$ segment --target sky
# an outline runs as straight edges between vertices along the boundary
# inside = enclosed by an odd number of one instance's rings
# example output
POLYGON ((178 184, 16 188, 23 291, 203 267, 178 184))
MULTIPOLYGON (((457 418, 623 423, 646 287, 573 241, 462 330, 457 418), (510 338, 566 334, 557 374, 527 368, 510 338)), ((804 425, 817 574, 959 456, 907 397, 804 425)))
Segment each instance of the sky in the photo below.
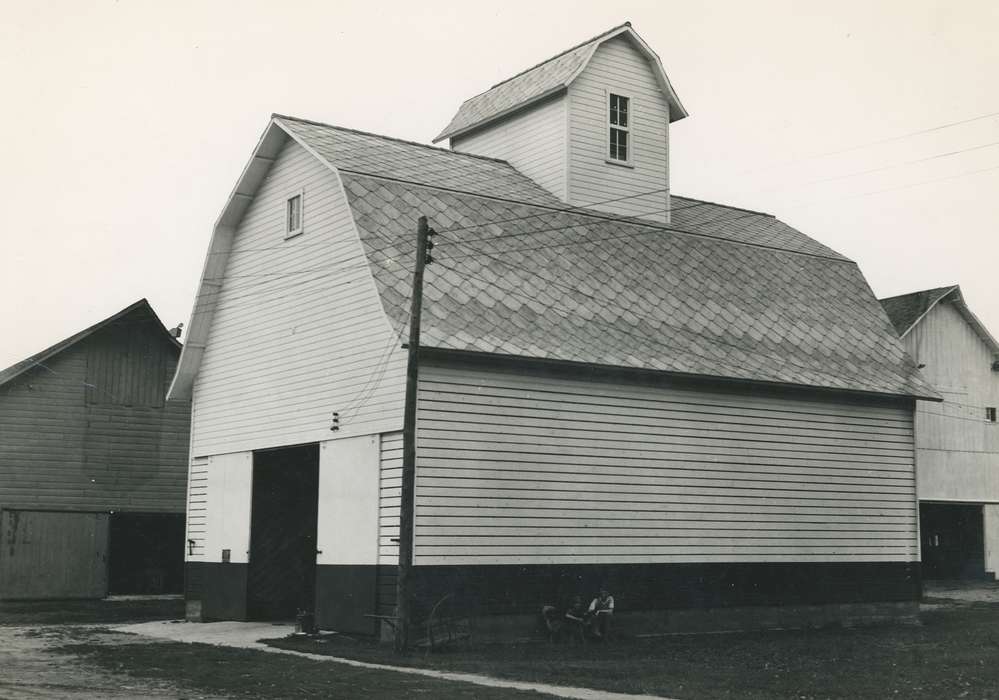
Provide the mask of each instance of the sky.
POLYGON ((466 97, 628 19, 659 56, 690 116, 671 128, 671 187, 675 193, 769 212, 858 262, 878 297, 957 283, 984 324, 999 334, 999 4, 991 0, 931 2, 921 0, 698 2, 356 2, 288 0, 281 2, 0 2, 0 128, 5 135, 0 183, 0 369, 146 297, 168 327, 188 320, 214 222, 273 111, 429 144, 466 97))

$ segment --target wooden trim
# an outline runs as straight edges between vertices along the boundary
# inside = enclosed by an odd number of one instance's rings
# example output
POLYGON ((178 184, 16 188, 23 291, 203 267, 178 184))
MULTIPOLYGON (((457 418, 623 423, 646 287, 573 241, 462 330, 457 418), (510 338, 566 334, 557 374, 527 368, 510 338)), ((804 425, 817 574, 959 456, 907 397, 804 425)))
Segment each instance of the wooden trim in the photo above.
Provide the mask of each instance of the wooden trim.
POLYGON ((646 384, 651 381, 664 386, 703 388, 720 388, 730 392, 734 390, 788 394, 820 394, 824 396, 840 396, 866 399, 896 406, 910 402, 914 399, 928 400, 924 397, 880 393, 860 390, 852 390, 706 375, 696 375, 678 372, 603 365, 566 360, 527 357, 422 346, 420 354, 424 361, 446 365, 459 364, 490 369, 526 369, 554 376, 581 379, 598 379, 646 384))
POLYGON ((484 120, 447 134, 441 134, 431 143, 438 143, 446 138, 453 144, 455 139, 459 139, 487 127, 495 125, 499 121, 503 120, 527 109, 531 108, 548 99, 566 90, 568 83, 557 86, 491 116, 484 120))

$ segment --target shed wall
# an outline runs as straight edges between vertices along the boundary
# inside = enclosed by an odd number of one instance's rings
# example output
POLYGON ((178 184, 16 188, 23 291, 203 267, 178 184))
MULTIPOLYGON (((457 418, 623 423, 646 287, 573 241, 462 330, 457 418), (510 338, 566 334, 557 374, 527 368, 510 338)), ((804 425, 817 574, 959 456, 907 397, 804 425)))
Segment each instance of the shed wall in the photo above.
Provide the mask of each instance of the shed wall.
POLYGON ((579 206, 612 199, 617 201, 594 205, 594 209, 668 222, 667 210, 669 205, 668 150, 669 110, 650 65, 628 39, 619 37, 603 43, 596 51, 587 67, 568 88, 569 126, 569 165, 568 202, 579 206), (631 97, 631 125, 632 167, 608 162, 608 92, 631 97))
POLYGON ((918 559, 917 523, 911 407, 869 402, 688 389, 576 379, 473 367, 423 366, 420 374, 414 561, 415 565, 770 562, 911 562, 918 559))
POLYGON ((165 387, 174 370, 178 352, 141 313, 104 328, 0 388, 0 507, 101 511, 184 512, 190 405, 182 401, 163 403, 165 387))
POLYGON ((298 144, 288 140, 237 229, 223 279, 203 359, 194 389, 193 455, 202 456, 329 440, 332 412, 340 412, 340 438, 401 428, 404 390, 405 355, 384 314, 339 178, 298 144), (303 191, 303 233, 288 240, 284 238, 286 199, 303 191))

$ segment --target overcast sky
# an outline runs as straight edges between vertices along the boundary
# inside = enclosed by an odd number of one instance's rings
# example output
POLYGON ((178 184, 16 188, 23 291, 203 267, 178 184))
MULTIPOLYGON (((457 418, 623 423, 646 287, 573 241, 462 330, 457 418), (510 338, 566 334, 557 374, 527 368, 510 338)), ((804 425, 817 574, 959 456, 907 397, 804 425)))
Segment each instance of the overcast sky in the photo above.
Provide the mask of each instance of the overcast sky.
POLYGON ((369 2, 35 2, 3 1, 0 29, 1 126, 5 141, 0 186, 3 219, 0 261, 0 369, 146 296, 168 326, 188 319, 212 225, 273 111, 428 143, 449 120, 463 98, 627 19, 659 55, 690 116, 672 126, 671 184, 675 193, 771 212, 858 262, 879 297, 959 282, 972 309, 999 335, 999 113, 999 86, 999 3, 994 0, 809 2, 369 2))

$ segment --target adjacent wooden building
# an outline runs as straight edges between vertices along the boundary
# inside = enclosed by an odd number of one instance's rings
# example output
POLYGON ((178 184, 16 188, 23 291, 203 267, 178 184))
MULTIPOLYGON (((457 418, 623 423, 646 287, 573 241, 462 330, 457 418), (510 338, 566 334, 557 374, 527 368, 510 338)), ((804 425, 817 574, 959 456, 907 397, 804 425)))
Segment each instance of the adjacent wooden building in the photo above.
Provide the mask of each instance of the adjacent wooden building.
POLYGON ((904 350, 856 264, 768 214, 672 195, 669 190, 670 124, 686 115, 656 55, 629 25, 622 24, 468 100, 444 132, 452 151, 285 116, 273 116, 215 226, 184 349, 170 396, 193 400, 187 559, 189 612, 204 619, 291 617, 298 608, 315 609, 321 626, 354 632, 375 632, 371 615, 395 609, 400 509, 413 516, 413 596, 425 610, 443 599, 484 627, 502 620, 527 626, 542 605, 610 586, 622 612, 663 625, 662 611, 740 611, 759 621, 779 622, 784 614, 823 619, 912 613, 920 591, 913 423, 916 400, 938 398, 904 350), (400 501, 405 351, 417 221, 422 214, 436 231, 433 263, 427 267, 419 363, 414 502, 400 501))
POLYGON ((144 298, 102 321, 0 372, 0 599, 99 598, 107 595, 181 592, 183 580, 184 522, 190 419, 190 402, 164 400, 180 351, 180 344, 164 327, 144 298))
POLYGON ((921 365, 923 373, 944 398, 943 404, 919 405, 915 416, 923 575, 935 578, 995 578, 999 570, 999 425, 996 413, 999 406, 999 344, 966 304, 959 286, 955 285, 886 298, 881 301, 910 355, 921 365))

